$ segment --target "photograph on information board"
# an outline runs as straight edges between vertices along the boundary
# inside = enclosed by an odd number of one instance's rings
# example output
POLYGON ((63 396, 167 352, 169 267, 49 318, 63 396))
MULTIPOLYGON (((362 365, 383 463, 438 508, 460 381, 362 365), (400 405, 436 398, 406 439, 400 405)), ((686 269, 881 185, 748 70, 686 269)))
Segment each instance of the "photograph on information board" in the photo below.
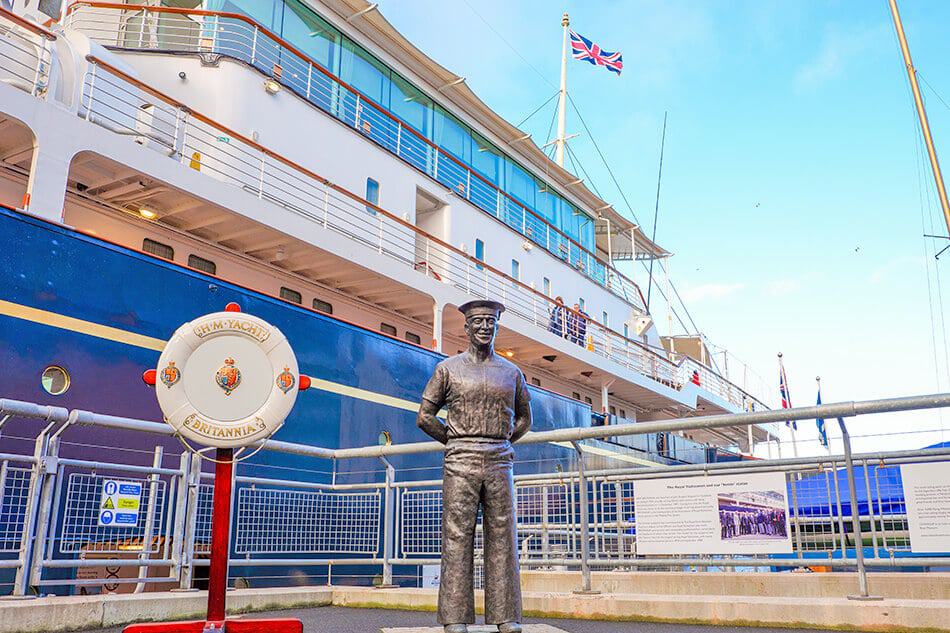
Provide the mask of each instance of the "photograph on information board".
POLYGON ((746 492, 730 494, 720 494, 718 498, 721 539, 743 539, 747 540, 764 539, 787 539, 786 498, 784 492, 773 490, 746 492))
POLYGON ((636 504, 636 549, 638 554, 745 554, 788 553, 792 551, 788 521, 788 502, 784 473, 757 473, 744 475, 702 476, 636 481, 634 489, 636 504))

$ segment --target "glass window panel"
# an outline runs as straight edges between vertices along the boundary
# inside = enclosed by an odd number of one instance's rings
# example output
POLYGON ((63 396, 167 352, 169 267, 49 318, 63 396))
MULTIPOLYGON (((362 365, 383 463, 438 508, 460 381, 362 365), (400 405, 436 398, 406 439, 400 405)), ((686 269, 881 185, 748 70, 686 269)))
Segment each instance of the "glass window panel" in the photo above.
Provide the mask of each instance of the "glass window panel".
POLYGON ((471 159, 471 134, 469 128, 441 108, 436 106, 434 115, 433 140, 437 145, 461 160, 468 163, 471 159))
POLYGON ((393 72, 390 100, 390 109, 393 114, 422 134, 428 137, 431 124, 432 108, 432 103, 430 99, 400 76, 393 72))
POLYGON ((283 10, 284 3, 271 0, 206 0, 204 8, 211 11, 239 13, 247 16, 270 30, 279 31, 279 22, 278 18, 283 10))
POLYGON ((561 207, 561 201, 559 197, 548 189, 544 183, 538 182, 536 184, 537 190, 535 212, 548 222, 564 230, 559 224, 558 212, 561 207))
POLYGON ((534 178, 519 166, 510 160, 506 160, 506 188, 507 192, 525 204, 530 208, 534 208, 537 188, 534 178))
POLYGON ((299 49, 314 61, 331 71, 336 68, 336 59, 339 55, 339 43, 341 36, 336 29, 297 0, 286 0, 286 9, 283 14, 281 36, 299 49))
POLYGON ((472 136, 473 143, 471 164, 476 171, 493 183, 498 186, 502 186, 502 167, 504 164, 504 158, 500 150, 487 140, 473 131, 472 136))
MULTIPOLYGON (((366 184, 366 200, 374 205, 379 206, 379 183, 372 178, 368 178, 366 184)), ((365 208, 367 212, 375 215, 376 213, 375 209, 370 206, 366 206, 365 208)))
POLYGON ((349 41, 343 41, 340 69, 340 78, 357 90, 378 103, 385 104, 390 102, 390 70, 360 47, 349 41))

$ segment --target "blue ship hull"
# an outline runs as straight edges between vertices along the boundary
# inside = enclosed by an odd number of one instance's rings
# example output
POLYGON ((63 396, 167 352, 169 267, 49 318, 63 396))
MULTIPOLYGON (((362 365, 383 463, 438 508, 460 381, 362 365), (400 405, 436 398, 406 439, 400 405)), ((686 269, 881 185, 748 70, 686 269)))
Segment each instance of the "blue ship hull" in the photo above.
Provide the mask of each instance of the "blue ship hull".
MULTIPOLYGON (((418 402, 425 384, 442 355, 154 257, 0 208, 0 266, 5 272, 0 289, 0 367, 0 397, 150 420, 162 419, 153 390, 142 382, 142 371, 156 367, 160 345, 183 323, 236 301, 246 311, 276 325, 285 333, 297 356, 301 372, 324 382, 299 397, 297 406, 275 439, 330 448, 375 445, 382 431, 389 431, 394 444, 429 440, 415 425, 415 413, 409 405, 418 402), (40 378, 46 366, 63 366, 71 376, 70 390, 58 398, 44 391, 40 378), (378 401, 389 397, 404 401, 405 408, 378 401), (103 333, 96 326, 114 328, 103 333)), ((590 406, 532 386, 534 430, 591 425, 590 406)), ((83 449, 69 448, 76 436, 67 433, 63 456, 109 457, 112 446, 151 450, 156 438, 91 429, 81 431, 83 449)), ((32 453, 32 446, 15 437, 34 437, 35 423, 13 421, 0 438, 0 452, 32 453)), ((519 448, 519 460, 537 465, 539 459, 570 462, 570 451, 556 446, 519 448)), ((314 460, 264 452, 253 462, 314 469, 314 460)), ((441 455, 395 457, 393 466, 399 469, 439 465, 441 455)), ((367 465, 340 463, 340 470, 365 470, 367 465)), ((555 463, 546 461, 541 468, 553 471, 555 463)), ((169 449, 180 449, 175 440, 169 441, 169 449)))

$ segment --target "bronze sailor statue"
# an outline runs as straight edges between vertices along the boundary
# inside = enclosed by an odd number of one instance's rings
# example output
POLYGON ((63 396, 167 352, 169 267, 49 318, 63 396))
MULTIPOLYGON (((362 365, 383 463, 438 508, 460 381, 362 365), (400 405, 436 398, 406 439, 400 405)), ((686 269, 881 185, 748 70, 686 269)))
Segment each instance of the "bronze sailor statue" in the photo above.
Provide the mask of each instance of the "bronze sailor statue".
POLYGON ((512 444, 528 432, 531 426, 530 398, 523 373, 517 366, 494 353, 494 342, 503 305, 495 301, 477 300, 462 304, 459 309, 465 316, 465 329, 470 342, 469 349, 438 364, 423 393, 416 424, 427 434, 446 445, 443 472, 443 511, 441 571, 438 604, 438 620, 447 633, 467 633, 467 625, 475 622, 474 587, 474 543, 477 514, 480 504, 483 512, 485 623, 498 625, 499 633, 521 633, 522 605, 517 550, 512 444), (444 425, 436 415, 444 407, 449 415, 444 425))

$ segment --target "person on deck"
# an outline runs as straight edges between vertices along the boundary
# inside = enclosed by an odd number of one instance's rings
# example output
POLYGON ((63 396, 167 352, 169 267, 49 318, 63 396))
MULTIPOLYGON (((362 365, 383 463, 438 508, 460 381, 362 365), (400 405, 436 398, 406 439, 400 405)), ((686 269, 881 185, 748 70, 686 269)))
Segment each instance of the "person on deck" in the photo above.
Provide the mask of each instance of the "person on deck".
POLYGON ((551 308, 549 322, 549 331, 562 338, 566 336, 568 331, 568 325, 565 305, 562 297, 558 296, 555 299, 555 305, 551 308))

